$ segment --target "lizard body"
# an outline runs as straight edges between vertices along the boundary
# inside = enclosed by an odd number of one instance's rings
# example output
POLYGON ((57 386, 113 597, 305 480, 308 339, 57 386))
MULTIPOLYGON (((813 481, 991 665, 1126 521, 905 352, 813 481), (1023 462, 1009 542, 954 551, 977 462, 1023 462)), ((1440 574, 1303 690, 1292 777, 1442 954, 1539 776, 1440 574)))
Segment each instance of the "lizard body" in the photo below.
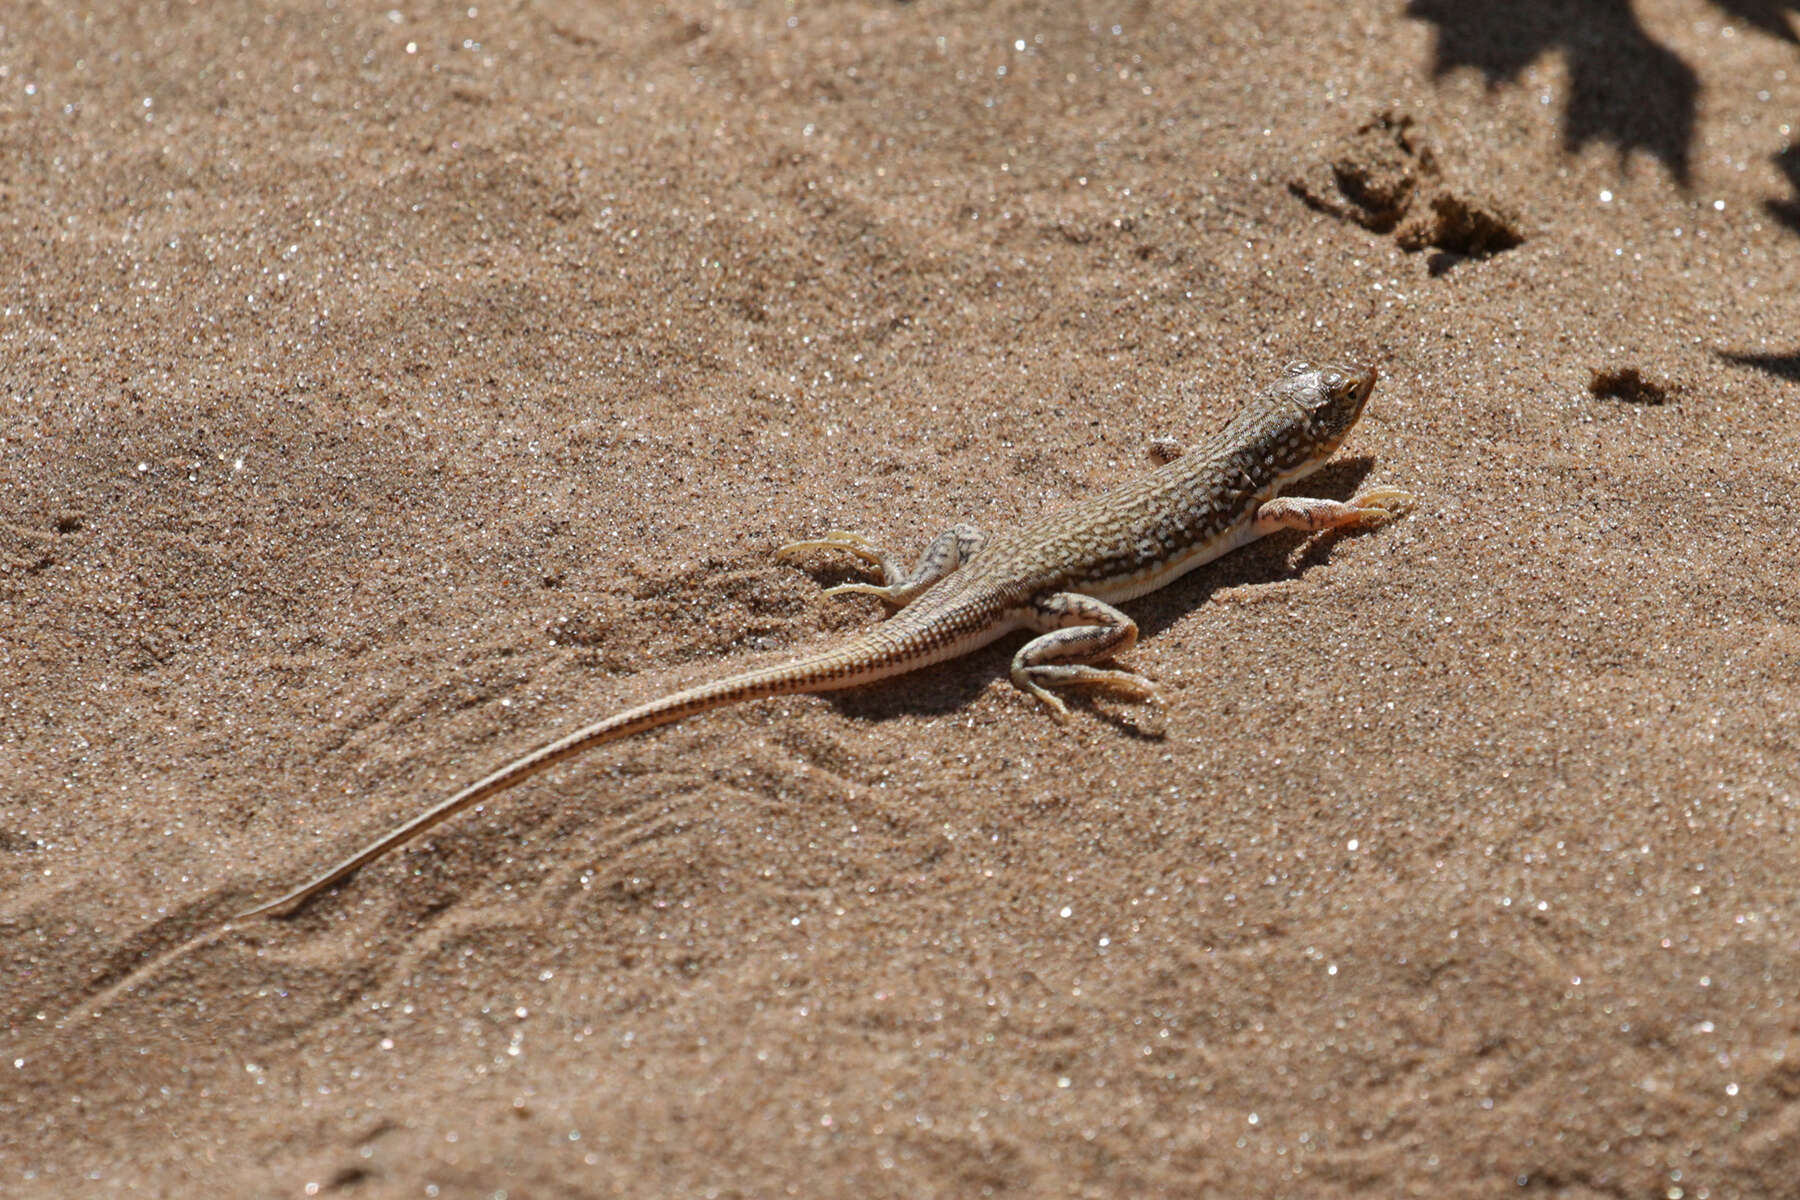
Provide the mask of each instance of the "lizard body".
POLYGON ((1157 698, 1150 680, 1126 668, 1102 665, 1134 647, 1139 629, 1112 604, 1139 597, 1259 537, 1283 529, 1317 530, 1370 527, 1386 522, 1412 502, 1409 494, 1392 488, 1372 488, 1345 502, 1279 496, 1282 488, 1323 466, 1359 419, 1377 376, 1373 368, 1296 363, 1209 437, 1184 452, 1163 440, 1156 447, 1162 466, 1109 492, 1068 505, 1011 533, 990 539, 969 525, 957 525, 937 537, 909 572, 860 535, 840 531, 781 548, 778 558, 818 549, 844 550, 879 568, 883 584, 851 583, 827 590, 827 594, 870 593, 901 607, 889 619, 836 645, 798 659, 687 688, 592 723, 508 763, 415 817, 315 879, 243 915, 292 911, 318 892, 440 822, 584 750, 710 709, 770 696, 860 686, 964 655, 1021 628, 1037 634, 1013 656, 1011 678, 1063 719, 1067 709, 1050 689, 1098 685, 1141 699, 1157 698))

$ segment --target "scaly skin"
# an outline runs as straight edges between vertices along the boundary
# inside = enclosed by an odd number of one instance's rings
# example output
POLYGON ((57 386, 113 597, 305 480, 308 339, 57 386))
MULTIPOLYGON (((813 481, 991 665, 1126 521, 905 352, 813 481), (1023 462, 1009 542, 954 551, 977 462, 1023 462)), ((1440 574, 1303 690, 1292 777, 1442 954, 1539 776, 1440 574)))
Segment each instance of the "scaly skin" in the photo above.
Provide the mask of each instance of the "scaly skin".
POLYGON ((708 710, 778 694, 827 691, 859 686, 965 655, 1017 629, 1036 633, 1013 657, 1011 678, 1063 720, 1068 710, 1051 689, 1099 685, 1141 699, 1158 699, 1149 679, 1110 662, 1136 645, 1136 623, 1112 606, 1158 588, 1240 546, 1275 531, 1369 528, 1386 522, 1410 505, 1413 497, 1392 487, 1366 490, 1346 502, 1277 496, 1282 488, 1322 467, 1359 419, 1377 377, 1373 368, 1296 363, 1209 438, 1186 450, 1160 439, 1153 450, 1165 464, 1138 479, 991 540, 970 526, 958 525, 935 539, 910 573, 862 536, 841 531, 781 548, 778 558, 818 549, 844 550, 878 567, 884 583, 842 585, 829 593, 873 593, 902 608, 887 621, 832 648, 784 664, 747 672, 680 691, 598 721, 502 766, 300 887, 243 915, 287 913, 344 877, 451 816, 587 749, 708 710))

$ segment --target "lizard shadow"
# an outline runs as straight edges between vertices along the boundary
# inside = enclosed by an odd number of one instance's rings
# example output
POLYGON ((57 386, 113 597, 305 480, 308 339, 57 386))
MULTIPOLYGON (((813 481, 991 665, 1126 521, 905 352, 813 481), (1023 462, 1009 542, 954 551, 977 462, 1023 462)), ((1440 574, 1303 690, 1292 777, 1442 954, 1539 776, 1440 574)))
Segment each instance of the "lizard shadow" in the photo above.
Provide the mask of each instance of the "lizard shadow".
MULTIPOLYGON (((1360 535, 1355 531, 1334 530, 1322 532, 1284 531, 1269 535, 1204 566, 1166 588, 1135 601, 1134 617, 1144 638, 1156 636, 1204 604, 1215 592, 1225 588, 1273 583, 1296 579, 1329 560, 1331 551, 1342 539, 1360 535)), ((1315 473, 1297 488, 1289 487, 1288 493, 1345 501, 1355 494, 1376 464, 1372 455, 1340 459, 1315 473)))
MULTIPOLYGON (((1350 533, 1284 531, 1261 539, 1203 566, 1165 588, 1124 604, 1138 625, 1141 639, 1153 638, 1205 603, 1220 588, 1272 583, 1297 578, 1328 560, 1332 547, 1350 533)), ((1017 633, 967 656, 862 688, 820 695, 843 715, 881 722, 905 715, 944 715, 964 709, 997 677, 1008 676, 1011 658, 1028 635, 1017 633)), ((1334 462, 1313 475, 1303 485, 1302 494, 1332 499, 1349 499, 1374 467, 1374 457, 1361 455, 1334 462)), ((1129 736, 1158 741, 1162 734, 1137 724, 1130 711, 1118 712, 1092 703, 1098 693, 1074 689, 1069 695, 1070 707, 1099 717, 1129 736)), ((1143 707, 1130 703, 1128 711, 1143 707)))

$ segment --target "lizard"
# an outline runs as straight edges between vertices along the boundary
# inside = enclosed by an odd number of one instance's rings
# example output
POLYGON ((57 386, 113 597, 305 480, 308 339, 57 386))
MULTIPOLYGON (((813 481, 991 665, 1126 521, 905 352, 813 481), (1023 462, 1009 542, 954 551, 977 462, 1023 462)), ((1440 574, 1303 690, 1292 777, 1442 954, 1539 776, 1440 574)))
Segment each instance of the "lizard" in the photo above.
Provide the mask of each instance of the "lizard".
POLYGON ((1076 501, 1004 535, 990 537, 970 524, 958 524, 935 537, 909 571, 864 536, 841 530, 779 548, 778 561, 821 550, 846 552, 878 570, 882 583, 850 582, 827 589, 826 595, 871 594, 897 608, 885 621, 830 647, 781 664, 755 669, 680 690, 593 722, 505 764, 426 810, 305 884, 240 916, 289 915, 313 896, 446 819, 586 750, 709 710, 782 694, 823 692, 868 684, 966 655, 1018 629, 1035 634, 1011 658, 1010 678, 1061 722, 1069 711, 1054 689, 1097 686, 1139 700, 1162 700, 1151 679, 1116 662, 1136 645, 1140 630, 1115 604, 1144 595, 1258 538, 1283 530, 1318 531, 1375 528, 1408 510, 1415 498, 1398 488, 1379 486, 1342 501, 1280 495, 1285 487, 1324 466, 1360 418, 1378 376, 1371 366, 1295 362, 1207 438, 1186 449, 1166 437, 1152 443, 1156 469, 1099 496, 1076 501))

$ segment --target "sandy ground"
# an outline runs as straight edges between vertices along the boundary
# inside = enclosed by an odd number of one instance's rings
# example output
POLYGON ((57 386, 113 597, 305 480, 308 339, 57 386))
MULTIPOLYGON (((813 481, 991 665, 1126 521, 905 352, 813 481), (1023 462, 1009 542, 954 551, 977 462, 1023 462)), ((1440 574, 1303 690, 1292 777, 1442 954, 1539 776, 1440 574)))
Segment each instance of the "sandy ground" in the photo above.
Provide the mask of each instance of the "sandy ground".
POLYGON ((1800 632, 1793 531, 1800 516, 1800 13, 1792 3, 791 4, 314 3, 0 6, 0 1192, 8 1196, 1495 1196, 1800 1197, 1800 632), (1014 641, 887 686, 712 713, 566 764, 369 869, 288 922, 229 920, 510 756, 667 687, 790 656, 880 619, 878 602, 820 596, 851 563, 771 561, 781 542, 845 525, 909 550, 957 519, 999 529, 1143 470, 1151 437, 1205 431, 1298 356, 1368 360, 1384 372, 1366 419, 1313 495, 1394 483, 1421 497, 1415 515, 1361 536, 1270 539, 1131 605, 1165 709, 1096 697, 1059 728, 1005 677, 1014 641))

